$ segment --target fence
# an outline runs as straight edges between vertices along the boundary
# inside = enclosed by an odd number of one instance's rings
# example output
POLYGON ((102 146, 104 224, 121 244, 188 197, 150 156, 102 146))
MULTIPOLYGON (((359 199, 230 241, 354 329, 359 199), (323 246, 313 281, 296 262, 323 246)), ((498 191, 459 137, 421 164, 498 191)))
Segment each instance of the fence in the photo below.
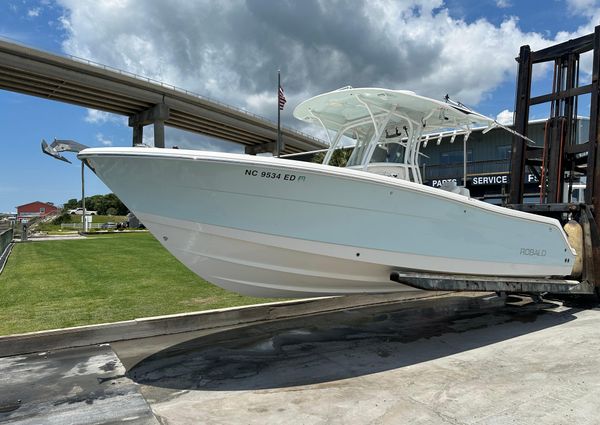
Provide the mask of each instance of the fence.
MULTIPOLYGON (((82 223, 62 223, 61 226, 61 230, 64 229, 82 230, 82 223)), ((100 229, 104 228, 111 229, 115 229, 116 225, 112 226, 108 226, 104 223, 88 223, 87 227, 89 228, 87 229, 100 229)))
POLYGON ((5 230, 4 231, 0 230, 0 257, 8 245, 12 242, 13 236, 13 230, 14 229, 10 228, 5 230))

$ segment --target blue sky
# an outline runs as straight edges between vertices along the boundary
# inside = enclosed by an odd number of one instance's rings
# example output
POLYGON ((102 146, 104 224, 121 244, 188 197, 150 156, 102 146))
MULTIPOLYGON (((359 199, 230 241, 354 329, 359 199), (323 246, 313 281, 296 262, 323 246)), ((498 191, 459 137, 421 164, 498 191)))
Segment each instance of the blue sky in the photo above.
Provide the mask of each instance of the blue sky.
MULTIPOLYGON (((71 54, 161 80, 275 119, 273 81, 280 66, 288 100, 283 123, 310 132, 290 116, 294 107, 305 98, 346 85, 409 89, 437 98, 447 93, 491 117, 514 109, 515 58, 522 43, 538 48, 590 32, 600 21, 599 3, 595 0, 416 0, 368 2, 352 1, 336 3, 232 0, 223 2, 147 1, 143 9, 134 1, 43 0, 1 0, 0 5, 0 37, 57 54, 71 54)), ((64 164, 40 153, 40 139, 69 138, 91 146, 129 146, 132 136, 124 117, 113 116, 62 103, 0 90, 0 126, 3 136, 0 142, 0 211, 14 211, 17 205, 37 200, 60 204, 80 194, 79 163, 64 164)), ((199 149, 241 150, 231 144, 167 129, 167 143, 199 149)), ((108 189, 88 170, 86 194, 109 193, 108 189)), ((548 73, 541 70, 534 84, 542 86, 548 82, 548 73)), ((536 111, 541 119, 545 111, 536 111)))

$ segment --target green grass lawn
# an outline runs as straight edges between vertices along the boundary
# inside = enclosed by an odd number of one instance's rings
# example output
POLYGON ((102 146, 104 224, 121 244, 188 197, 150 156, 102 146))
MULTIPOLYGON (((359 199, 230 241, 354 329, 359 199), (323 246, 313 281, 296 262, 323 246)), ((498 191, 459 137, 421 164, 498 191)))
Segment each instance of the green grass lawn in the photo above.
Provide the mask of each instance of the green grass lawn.
POLYGON ((176 260, 150 233, 135 234, 117 234, 89 237, 83 240, 48 241, 16 244, 3 272, 0 276, 0 335, 124 320, 143 317, 259 303, 273 300, 246 297, 223 290, 201 279, 176 260))

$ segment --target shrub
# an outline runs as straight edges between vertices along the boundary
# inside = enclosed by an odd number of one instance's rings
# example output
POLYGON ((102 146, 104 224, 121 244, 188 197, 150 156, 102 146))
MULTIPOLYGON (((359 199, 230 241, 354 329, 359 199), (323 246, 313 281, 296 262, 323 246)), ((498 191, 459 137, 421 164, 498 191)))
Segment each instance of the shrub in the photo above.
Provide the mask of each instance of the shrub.
POLYGON ((68 212, 69 211, 64 210, 59 216, 52 220, 51 224, 58 225, 62 224, 63 223, 67 223, 71 222, 71 218, 68 212))

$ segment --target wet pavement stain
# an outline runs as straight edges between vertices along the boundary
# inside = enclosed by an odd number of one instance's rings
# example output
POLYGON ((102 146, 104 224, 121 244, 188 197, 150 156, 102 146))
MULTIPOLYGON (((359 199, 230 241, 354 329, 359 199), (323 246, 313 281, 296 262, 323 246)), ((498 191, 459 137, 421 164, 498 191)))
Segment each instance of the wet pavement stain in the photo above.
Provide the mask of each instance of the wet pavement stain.
POLYGON ((115 362, 117 361, 110 361, 100 367, 100 369, 106 372, 113 371, 115 368, 117 363, 115 362))
POLYGON ((367 310, 335 313, 327 316, 281 322, 267 326, 255 325, 198 338, 170 347, 143 360, 128 371, 127 376, 138 383, 163 388, 195 390, 240 390, 278 388, 321 383, 393 369, 470 349, 571 320, 573 316, 553 313, 541 309, 515 308, 508 306, 486 310, 453 312, 445 314, 429 309, 380 312, 367 310), (420 352, 406 349, 407 344, 477 330, 484 330, 484 339, 459 347, 449 344, 436 352, 420 352), (498 327, 509 322, 522 322, 524 326, 514 328, 505 334, 495 332, 485 339, 485 328, 498 327), (538 320, 545 316, 550 320, 538 320))
POLYGON ((61 399, 54 402, 52 406, 59 406, 64 404, 68 404, 83 403, 90 405, 94 403, 94 400, 98 399, 102 399, 105 397, 97 397, 94 393, 90 393, 82 396, 77 396, 61 399))
POLYGON ((113 381, 120 379, 125 377, 124 373, 120 375, 105 377, 98 377, 96 378, 99 384, 102 384, 106 382, 113 381))
POLYGON ((10 401, 6 401, 0 400, 0 413, 7 413, 12 412, 20 408, 21 406, 21 400, 10 401))

